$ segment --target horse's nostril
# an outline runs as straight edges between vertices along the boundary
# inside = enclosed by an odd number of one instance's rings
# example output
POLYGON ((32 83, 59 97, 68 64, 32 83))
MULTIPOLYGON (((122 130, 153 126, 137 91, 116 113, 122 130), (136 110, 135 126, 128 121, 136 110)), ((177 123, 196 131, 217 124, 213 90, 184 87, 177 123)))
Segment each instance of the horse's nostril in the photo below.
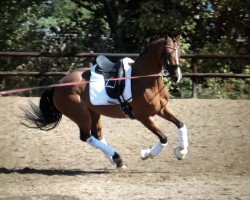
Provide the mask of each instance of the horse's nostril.
POLYGON ((176 76, 172 76, 172 80, 175 84, 178 80, 178 77, 176 76))
POLYGON ((178 76, 174 76, 173 75, 172 80, 174 83, 179 83, 180 79, 181 78, 177 75, 178 76))
POLYGON ((174 79, 175 84, 178 80, 178 77, 176 76, 174 79))

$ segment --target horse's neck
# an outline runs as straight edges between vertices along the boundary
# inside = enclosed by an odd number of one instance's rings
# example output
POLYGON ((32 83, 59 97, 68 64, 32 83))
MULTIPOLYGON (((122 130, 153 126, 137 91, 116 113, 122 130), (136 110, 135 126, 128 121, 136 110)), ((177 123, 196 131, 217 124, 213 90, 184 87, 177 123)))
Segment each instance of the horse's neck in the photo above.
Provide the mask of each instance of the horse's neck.
MULTIPOLYGON (((150 48, 140 56, 134 64, 133 62, 133 76, 137 76, 158 75, 161 73, 163 63, 161 63, 161 56, 163 45, 163 41, 160 41, 156 43, 149 47, 150 48)), ((151 77, 143 78, 139 80, 141 86, 145 88, 150 88, 156 90, 163 87, 164 85, 163 81, 161 76, 153 76, 151 77)))
POLYGON ((162 70, 161 54, 162 52, 163 45, 163 41, 159 41, 149 47, 148 47, 147 51, 142 54, 136 61, 133 65, 134 75, 138 76, 145 75, 159 74, 162 70))

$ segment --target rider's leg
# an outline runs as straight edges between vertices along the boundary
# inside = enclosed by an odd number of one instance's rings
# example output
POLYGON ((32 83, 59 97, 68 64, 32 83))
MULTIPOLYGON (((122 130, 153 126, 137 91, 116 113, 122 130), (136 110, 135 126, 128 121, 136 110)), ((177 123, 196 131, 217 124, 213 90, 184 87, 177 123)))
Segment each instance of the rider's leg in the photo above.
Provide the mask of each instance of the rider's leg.
POLYGON ((159 128, 152 117, 147 117, 149 118, 142 119, 140 120, 142 124, 146 127, 151 131, 159 138, 160 142, 155 145, 154 147, 150 148, 146 148, 141 151, 141 156, 143 160, 148 159, 146 158, 151 158, 156 157, 159 153, 163 151, 167 145, 167 137, 159 128))

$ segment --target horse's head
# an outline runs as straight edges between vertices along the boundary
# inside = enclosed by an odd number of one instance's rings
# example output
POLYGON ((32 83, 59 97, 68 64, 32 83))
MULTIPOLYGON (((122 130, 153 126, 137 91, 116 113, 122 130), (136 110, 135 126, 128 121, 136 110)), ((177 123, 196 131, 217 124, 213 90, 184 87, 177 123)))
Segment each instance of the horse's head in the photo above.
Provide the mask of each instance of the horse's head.
POLYGON ((180 66, 179 62, 180 52, 178 44, 180 37, 180 36, 175 37, 177 38, 171 38, 173 37, 166 36, 165 38, 162 56, 163 56, 164 68, 164 73, 169 75, 174 83, 179 83, 182 77, 182 72, 181 74, 180 66))

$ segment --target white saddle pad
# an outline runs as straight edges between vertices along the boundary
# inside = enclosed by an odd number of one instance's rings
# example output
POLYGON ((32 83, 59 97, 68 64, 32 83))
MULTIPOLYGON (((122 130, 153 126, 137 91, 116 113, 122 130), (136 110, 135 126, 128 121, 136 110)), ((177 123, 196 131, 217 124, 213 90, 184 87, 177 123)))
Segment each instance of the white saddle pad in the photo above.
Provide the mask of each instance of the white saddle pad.
MULTIPOLYGON (((97 74, 95 71, 96 65, 94 65, 91 69, 91 73, 89 89, 90 100, 93 105, 109 105, 120 104, 118 100, 110 98, 107 94, 105 88, 105 82, 104 78, 101 74, 97 74)), ((132 101, 131 83, 131 79, 126 79, 125 82, 125 86, 123 94, 124 98, 130 102, 132 101)), ((122 61, 124 65, 125 73, 125 77, 131 77, 132 67, 131 69, 130 63, 131 63, 135 62, 131 59, 126 57, 122 61)))

